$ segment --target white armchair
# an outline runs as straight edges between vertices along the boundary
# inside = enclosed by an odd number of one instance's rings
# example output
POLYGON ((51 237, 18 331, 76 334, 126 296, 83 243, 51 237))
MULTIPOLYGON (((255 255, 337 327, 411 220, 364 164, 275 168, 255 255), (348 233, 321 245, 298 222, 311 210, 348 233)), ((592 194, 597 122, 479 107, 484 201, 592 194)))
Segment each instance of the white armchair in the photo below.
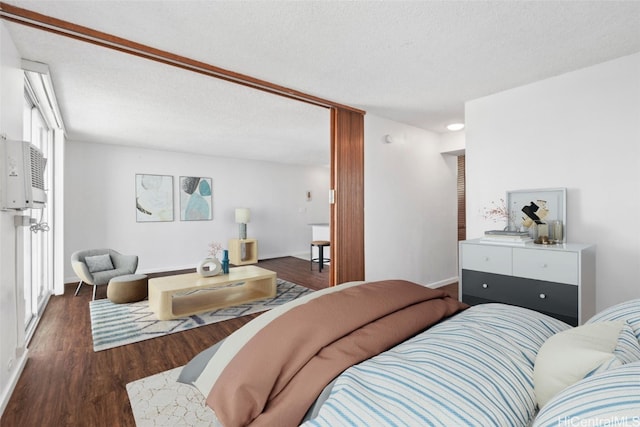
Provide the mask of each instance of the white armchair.
POLYGON ((108 284, 112 278, 135 273, 138 263, 138 256, 134 255, 124 255, 112 249, 93 249, 74 252, 71 257, 71 262, 73 270, 80 279, 78 286, 75 292, 76 297, 83 283, 93 286, 93 300, 95 300, 97 286, 108 284))

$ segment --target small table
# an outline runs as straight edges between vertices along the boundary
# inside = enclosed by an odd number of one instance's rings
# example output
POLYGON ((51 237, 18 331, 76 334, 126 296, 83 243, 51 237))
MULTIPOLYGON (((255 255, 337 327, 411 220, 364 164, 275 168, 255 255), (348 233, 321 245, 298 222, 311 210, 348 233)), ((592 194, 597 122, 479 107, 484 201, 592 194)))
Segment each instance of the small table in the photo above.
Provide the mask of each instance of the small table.
POLYGON ((230 263, 236 266, 251 264, 256 264, 258 261, 258 243, 256 239, 230 239, 228 247, 229 249, 229 257, 230 263))
POLYGON ((182 317, 262 299, 271 298, 276 295, 276 273, 256 266, 243 266, 229 269, 229 274, 207 277, 203 277, 196 273, 180 274, 149 279, 148 285, 149 291, 149 305, 160 320, 168 320, 182 317))

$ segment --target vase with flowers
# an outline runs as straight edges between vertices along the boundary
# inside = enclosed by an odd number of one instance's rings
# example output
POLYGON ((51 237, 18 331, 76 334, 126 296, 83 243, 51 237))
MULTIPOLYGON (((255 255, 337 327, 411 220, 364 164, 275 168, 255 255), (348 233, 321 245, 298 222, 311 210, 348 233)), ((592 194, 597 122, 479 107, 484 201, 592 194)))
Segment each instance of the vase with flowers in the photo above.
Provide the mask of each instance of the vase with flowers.
POLYGON ((535 228, 535 223, 531 226, 526 224, 523 220, 522 215, 518 215, 519 210, 514 202, 512 202, 512 206, 508 207, 503 197, 497 201, 492 201, 488 207, 483 208, 482 216, 486 220, 490 220, 497 223, 504 221, 505 225, 503 229, 506 231, 525 231, 528 229, 535 228))
POLYGON ((514 213, 510 213, 505 201, 503 198, 502 198, 497 201, 492 201, 488 207, 483 208, 483 212, 482 215, 485 220, 490 220, 494 222, 505 222, 504 230, 514 231, 518 231, 518 225, 515 220, 516 215, 514 213))

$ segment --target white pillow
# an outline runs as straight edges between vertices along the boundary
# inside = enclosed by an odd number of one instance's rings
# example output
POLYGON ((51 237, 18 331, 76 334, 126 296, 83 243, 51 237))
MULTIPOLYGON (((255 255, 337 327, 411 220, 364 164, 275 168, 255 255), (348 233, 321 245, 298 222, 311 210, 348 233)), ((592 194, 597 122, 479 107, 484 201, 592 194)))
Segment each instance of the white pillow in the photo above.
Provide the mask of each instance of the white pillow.
POLYGON ((108 270, 113 270, 114 268, 112 261, 109 254, 103 254, 105 255, 100 255, 85 257, 85 262, 90 272, 93 273, 108 270))
POLYGON ((538 352, 534 368, 534 384, 536 399, 541 408, 554 396, 565 388, 586 377, 595 373, 615 367, 634 360, 640 360, 640 345, 634 338, 633 331, 625 321, 608 321, 589 324, 567 330, 554 335, 545 342, 538 352))

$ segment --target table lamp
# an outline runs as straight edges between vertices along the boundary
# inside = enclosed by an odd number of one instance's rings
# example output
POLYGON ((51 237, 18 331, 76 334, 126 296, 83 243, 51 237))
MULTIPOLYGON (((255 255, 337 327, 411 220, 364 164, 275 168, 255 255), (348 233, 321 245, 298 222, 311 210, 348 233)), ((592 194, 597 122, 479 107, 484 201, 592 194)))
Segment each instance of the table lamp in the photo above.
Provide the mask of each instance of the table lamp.
POLYGON ((235 208, 235 222, 239 224, 239 240, 243 240, 247 238, 247 230, 246 225, 250 220, 250 210, 247 208, 235 208))

